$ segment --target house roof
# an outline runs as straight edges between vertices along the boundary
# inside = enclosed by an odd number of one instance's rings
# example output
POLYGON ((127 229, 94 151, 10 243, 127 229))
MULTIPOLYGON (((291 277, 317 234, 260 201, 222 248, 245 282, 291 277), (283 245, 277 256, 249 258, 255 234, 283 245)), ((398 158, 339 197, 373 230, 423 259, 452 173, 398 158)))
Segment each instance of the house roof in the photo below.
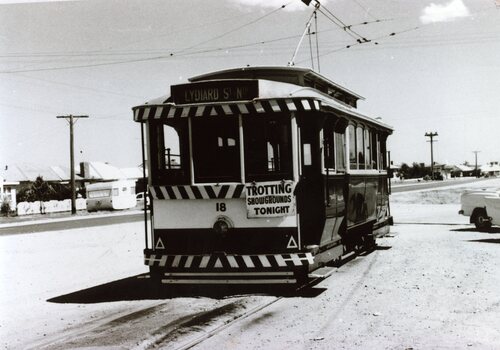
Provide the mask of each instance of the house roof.
POLYGON ((474 168, 467 165, 461 164, 454 166, 459 170, 464 172, 467 171, 473 171, 474 169, 474 168))
POLYGON ((125 179, 138 179, 143 177, 142 168, 118 168, 112 165, 102 162, 83 162, 83 175, 86 180, 100 180, 107 181, 125 179))
MULTIPOLYGON (((46 181, 54 182, 69 181, 71 177, 69 168, 60 166, 50 166, 30 164, 15 164, 10 166, 6 169, 2 170, 1 174, 6 182, 34 182, 39 175, 46 181)), ((82 180, 79 176, 75 174, 75 180, 82 180)))

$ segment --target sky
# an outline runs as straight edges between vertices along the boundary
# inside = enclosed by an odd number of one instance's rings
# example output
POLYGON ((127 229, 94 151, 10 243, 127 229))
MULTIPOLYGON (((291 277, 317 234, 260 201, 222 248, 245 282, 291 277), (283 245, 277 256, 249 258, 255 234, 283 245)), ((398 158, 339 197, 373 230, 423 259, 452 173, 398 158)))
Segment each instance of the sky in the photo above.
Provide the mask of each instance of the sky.
MULTIPOLYGON (((69 165, 69 126, 61 115, 89 115, 88 119, 79 119, 75 125, 75 160, 108 162, 119 167, 138 166, 141 162, 140 125, 133 121, 131 108, 154 98, 168 94, 170 85, 184 83, 190 77, 215 70, 246 66, 284 66, 290 61, 314 8, 296 0, 172 0, 0 1, 0 167, 16 164, 69 165)), ((379 117, 395 129, 388 142, 393 163, 430 163, 430 143, 424 133, 435 132, 434 161, 450 164, 474 163, 476 150, 479 164, 500 160, 500 97, 500 0, 322 0, 316 26, 312 21, 312 54, 309 37, 304 39, 294 62, 296 66, 309 67, 364 97, 357 106, 360 111, 374 117, 379 117)))

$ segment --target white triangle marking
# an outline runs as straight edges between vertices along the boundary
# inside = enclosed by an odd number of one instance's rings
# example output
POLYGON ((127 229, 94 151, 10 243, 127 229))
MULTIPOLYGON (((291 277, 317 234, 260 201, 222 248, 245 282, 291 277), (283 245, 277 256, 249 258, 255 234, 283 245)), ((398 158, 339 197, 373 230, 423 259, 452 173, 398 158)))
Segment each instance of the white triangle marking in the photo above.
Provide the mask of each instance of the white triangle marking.
POLYGON ((161 239, 162 238, 158 238, 157 242, 155 246, 155 249, 165 249, 165 247, 161 239))
POLYGON ((287 249, 294 248, 298 248, 298 245, 293 236, 291 236, 287 246, 287 249))
POLYGON ((223 266, 219 258, 218 257, 215 263, 214 268, 223 268, 223 266))

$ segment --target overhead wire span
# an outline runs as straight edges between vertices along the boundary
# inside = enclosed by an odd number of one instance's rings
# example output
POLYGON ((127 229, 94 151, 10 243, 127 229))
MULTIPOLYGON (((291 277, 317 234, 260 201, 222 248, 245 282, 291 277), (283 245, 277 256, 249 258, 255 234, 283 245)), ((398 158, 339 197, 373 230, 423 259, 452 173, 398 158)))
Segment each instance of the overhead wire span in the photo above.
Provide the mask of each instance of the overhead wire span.
MULTIPOLYGON (((300 37, 300 35, 293 35, 269 40, 237 45, 228 46, 205 49, 201 49, 197 51, 183 52, 172 52, 158 56, 138 58, 134 58, 127 60, 115 61, 76 65, 55 67, 6 70, 0 71, 0 74, 10 74, 30 72, 52 71, 105 66, 109 66, 132 63, 153 61, 171 58, 215 52, 226 50, 238 49, 293 39, 300 37)), ((358 40, 360 37, 354 37, 356 43, 348 45, 320 54, 316 53, 316 58, 321 57, 369 42, 371 41, 358 40)), ((396 20, 394 19, 380 19, 382 20, 368 21, 346 25, 345 28, 350 29, 355 26, 367 25, 373 23, 396 20)), ((424 26, 417 27, 371 39, 372 41, 377 40, 407 32, 419 29, 424 26)), ((324 33, 332 30, 327 30, 319 31, 317 30, 309 34, 318 36, 318 33, 324 33)), ((259 18, 260 19, 282 8, 281 7, 259 18)), ((336 26, 344 31, 344 27, 337 22, 336 26)), ((479 12, 484 12, 492 9, 490 8, 479 12)), ((302 63, 305 61, 300 61, 296 63, 302 63)), ((49 55, 54 53, 45 53, 49 55)), ((378 45, 377 41, 374 45, 378 45)), ((85 53, 78 53, 83 55, 85 53)), ((251 22, 259 20, 257 19, 251 22)), ((150 51, 149 53, 155 53, 150 51)))
POLYGON ((210 39, 200 42, 189 47, 181 50, 177 53, 181 53, 189 50, 198 46, 206 44, 206 43, 214 41, 230 34, 255 23, 273 14, 278 11, 283 9, 291 3, 291 2, 288 3, 283 5, 254 20, 244 24, 225 32, 210 39))
POLYGON ((377 20, 377 18, 371 14, 365 6, 361 4, 359 0, 353 0, 353 2, 357 4, 360 8, 364 10, 367 15, 373 19, 377 20))
MULTIPOLYGON (((52 71, 59 70, 83 68, 105 66, 122 64, 155 60, 162 59, 175 56, 179 56, 181 54, 194 54, 199 52, 186 52, 196 47, 218 39, 257 22, 273 14, 278 11, 283 9, 291 3, 291 1, 281 6, 256 19, 211 38, 176 52, 172 52, 167 55, 146 58, 125 60, 121 61, 99 63, 82 65, 77 65, 60 67, 28 69, 11 70, 5 71, 0 71, 0 73, 7 74, 30 72, 52 71)), ((222 50, 220 49, 216 49, 215 51, 222 50)), ((200 53, 206 52, 204 51, 200 53)))
MULTIPOLYGON (((418 26, 416 27, 405 30, 397 32, 393 32, 373 39, 367 42, 357 42, 349 45, 343 46, 333 50, 321 54, 321 58, 322 57, 351 48, 355 46, 357 46, 368 43, 373 41, 374 45, 379 45, 378 40, 384 39, 404 33, 420 29, 421 27, 418 26)), ((308 60, 303 60, 296 63, 302 63, 308 60)))
POLYGON ((331 11, 326 7, 322 6, 318 11, 321 13, 333 23, 343 30, 349 35, 359 42, 367 42, 368 40, 363 36, 357 32, 352 29, 352 27, 346 24, 331 11), (322 10, 324 9, 327 13, 326 13, 322 10))

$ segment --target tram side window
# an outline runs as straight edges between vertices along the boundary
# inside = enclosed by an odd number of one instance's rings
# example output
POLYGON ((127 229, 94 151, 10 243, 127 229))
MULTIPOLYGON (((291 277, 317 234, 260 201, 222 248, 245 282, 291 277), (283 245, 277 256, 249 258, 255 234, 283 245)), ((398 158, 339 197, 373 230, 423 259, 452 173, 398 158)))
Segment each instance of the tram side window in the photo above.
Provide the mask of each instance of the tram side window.
POLYGON ((377 133, 373 130, 371 130, 370 135, 370 143, 372 162, 372 168, 374 169, 378 169, 378 137, 377 133))
POLYGON ((345 169, 345 135, 342 133, 335 132, 334 135, 335 160, 335 167, 337 171, 344 171, 345 169))
POLYGON ((326 125, 323 132, 324 142, 324 160, 325 168, 330 169, 334 169, 337 171, 345 171, 345 138, 344 134, 334 131, 333 125, 326 125))
POLYGON ((188 170, 183 168, 188 164, 186 157, 189 157, 188 146, 188 133, 187 120, 169 121, 169 125, 160 122, 151 124, 150 130, 151 148, 150 152, 151 154, 152 177, 156 181, 174 184, 175 183, 185 183, 189 181, 187 174, 188 170))
POLYGON ((358 169, 365 169, 364 142, 364 129, 361 125, 356 128, 356 148, 358 156, 357 159, 358 165, 358 169))
POLYGON ((380 140, 380 165, 381 169, 386 169, 387 167, 387 155, 386 142, 387 136, 381 135, 380 140))
POLYGON ((370 132, 368 128, 367 127, 364 131, 364 149, 365 161, 366 169, 372 169, 373 167, 371 159, 370 147, 370 132))
POLYGON ((323 148, 324 156, 324 165, 326 169, 335 169, 335 160, 336 156, 335 149, 335 141, 333 129, 333 125, 327 124, 324 128, 323 132, 324 144, 324 150, 323 148))
POLYGON ((354 125, 350 125, 348 126, 349 146, 349 157, 350 169, 357 169, 357 161, 356 140, 356 133, 354 125))
POLYGON ((279 180, 292 178, 292 168, 291 131, 289 118, 262 116, 257 118, 253 116, 244 117, 243 124, 244 132, 245 176, 247 181, 279 180))
POLYGON ((192 121, 192 133, 193 155, 195 182, 205 183, 212 182, 239 182, 241 178, 240 173, 239 130, 238 122, 238 118, 231 117, 225 118, 213 117, 215 118, 194 118, 192 121))

